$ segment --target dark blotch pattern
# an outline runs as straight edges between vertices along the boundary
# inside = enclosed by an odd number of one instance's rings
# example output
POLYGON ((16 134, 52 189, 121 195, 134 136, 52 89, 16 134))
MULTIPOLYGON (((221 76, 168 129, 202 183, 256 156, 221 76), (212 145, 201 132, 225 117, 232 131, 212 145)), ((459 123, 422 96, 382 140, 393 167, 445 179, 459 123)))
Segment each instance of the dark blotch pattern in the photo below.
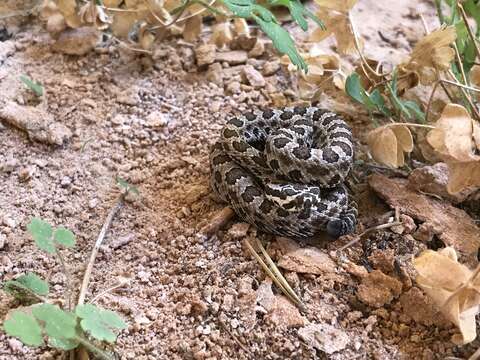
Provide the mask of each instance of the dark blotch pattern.
POLYGON ((241 195, 244 201, 248 203, 253 201, 255 197, 261 196, 261 193, 256 187, 252 186, 248 186, 242 194, 243 195, 241 195))
POLYGON ((245 152, 248 148, 248 146, 243 142, 238 142, 236 141, 232 143, 234 149, 239 152, 245 152))
POLYGON ((340 156, 329 147, 328 147, 324 149, 323 152, 322 156, 325 161, 329 163, 334 163, 338 161, 340 156))
POLYGON ((293 150, 293 155, 297 158, 301 160, 305 160, 309 159, 311 155, 310 150, 310 149, 304 146, 299 146, 293 150))
POLYGON ((245 118, 250 121, 256 120, 256 116, 255 114, 251 112, 248 112, 244 114, 245 118))
POLYGON ((339 141, 335 141, 331 143, 332 146, 336 146, 340 147, 347 156, 351 156, 354 154, 350 145, 344 142, 339 141))
POLYGON ((274 141, 274 146, 278 148, 282 148, 286 146, 292 140, 285 138, 276 138, 274 141))
POLYGON ((274 116, 274 112, 273 111, 269 109, 270 110, 265 110, 262 115, 263 118, 265 119, 269 119, 274 116))
POLYGON ((236 181, 242 178, 247 176, 245 172, 242 169, 238 168, 234 168, 232 169, 226 173, 226 180, 227 184, 232 185, 233 185, 237 182, 236 181))
POLYGON ((284 111, 280 116, 281 119, 284 120, 288 120, 292 118, 294 114, 293 112, 289 111, 284 111))
POLYGON ((271 169, 274 170, 279 170, 279 164, 278 160, 274 159, 272 160, 271 160, 269 164, 271 169))
POLYGON ((305 115, 307 111, 307 108, 306 107, 302 107, 298 106, 294 108, 294 114, 299 115, 305 115))
POLYGON ((230 123, 240 128, 241 127, 244 125, 244 122, 241 120, 237 118, 233 118, 229 120, 229 124, 230 123))
POLYGON ((223 132, 223 136, 226 138, 230 138, 238 136, 238 132, 237 131, 226 128, 223 132))

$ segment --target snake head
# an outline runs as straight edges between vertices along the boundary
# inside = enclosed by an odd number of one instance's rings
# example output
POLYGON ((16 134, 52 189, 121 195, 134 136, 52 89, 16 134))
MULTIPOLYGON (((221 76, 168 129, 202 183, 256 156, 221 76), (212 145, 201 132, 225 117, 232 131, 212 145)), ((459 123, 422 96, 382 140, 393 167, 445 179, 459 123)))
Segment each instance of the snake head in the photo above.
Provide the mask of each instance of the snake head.
POLYGON ((333 219, 335 220, 330 220, 327 224, 327 229, 326 229, 328 234, 336 239, 337 238, 344 235, 348 234, 354 231, 355 226, 354 225, 351 221, 346 221, 342 219, 333 219))

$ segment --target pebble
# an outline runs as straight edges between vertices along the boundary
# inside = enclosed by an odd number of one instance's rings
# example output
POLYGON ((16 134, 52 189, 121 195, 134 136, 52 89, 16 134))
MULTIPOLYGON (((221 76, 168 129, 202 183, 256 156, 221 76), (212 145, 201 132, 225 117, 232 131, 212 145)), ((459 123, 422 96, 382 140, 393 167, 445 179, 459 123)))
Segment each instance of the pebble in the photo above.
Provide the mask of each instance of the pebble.
POLYGON ((262 70, 263 75, 265 76, 269 76, 275 74, 280 68, 280 62, 277 60, 273 61, 269 61, 264 64, 262 70))
POLYGON ((254 58, 259 57, 263 55, 265 51, 265 44, 262 40, 258 39, 254 46, 248 53, 249 57, 253 57, 254 58))
POLYGON ((168 125, 169 121, 169 116, 159 111, 152 111, 146 118, 146 126, 154 128, 164 127, 164 126, 168 125))
POLYGON ((195 50, 195 55, 197 60, 197 64, 198 66, 202 66, 211 64, 215 61, 216 55, 216 45, 214 44, 205 44, 198 46, 195 50))
POLYGON ((4 248, 6 244, 7 240, 6 236, 5 235, 0 233, 0 250, 4 248))
POLYGON ((7 216, 4 216, 3 219, 3 224, 8 227, 12 229, 14 229, 16 227, 16 223, 15 220, 7 216))
POLYGON ((252 65, 246 65, 243 69, 243 74, 247 81, 250 85, 257 89, 265 86, 266 82, 264 78, 260 72, 255 69, 252 65))
POLYGON ((234 51, 221 52, 217 53, 215 57, 215 61, 229 64, 230 65, 237 65, 246 63, 248 59, 248 55, 246 51, 240 50, 232 50, 234 51))
POLYGON ((241 91, 241 86, 240 82, 236 81, 233 81, 229 83, 226 88, 227 92, 231 94, 239 94, 241 91))

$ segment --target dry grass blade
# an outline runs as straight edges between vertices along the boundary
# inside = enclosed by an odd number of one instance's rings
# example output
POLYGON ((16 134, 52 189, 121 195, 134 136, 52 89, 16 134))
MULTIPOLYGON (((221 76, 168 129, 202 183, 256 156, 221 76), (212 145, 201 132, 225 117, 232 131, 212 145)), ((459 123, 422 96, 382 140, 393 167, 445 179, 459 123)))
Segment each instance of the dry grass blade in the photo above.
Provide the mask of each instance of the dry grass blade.
MULTIPOLYGON (((256 251, 247 239, 245 239, 245 243, 247 247, 251 253, 259 263, 264 270, 271 278, 274 282, 280 289, 292 302, 298 306, 302 306, 302 304, 298 297, 293 291, 284 277, 280 274, 281 279, 277 277, 274 273, 256 251), (288 289, 283 285, 286 284, 291 291, 287 290, 288 289)), ((267 261, 271 260, 268 262, 273 263, 273 262, 267 253, 266 257, 267 261)), ((274 268, 279 272, 278 268, 274 264, 274 268)), ((263 249, 262 254, 264 250, 262 245, 261 249, 263 249)))
POLYGON ((282 274, 276 265, 270 257, 263 246, 263 245, 257 238, 256 241, 258 247, 259 247, 262 253, 274 274, 275 274, 282 283, 282 284, 289 293, 298 303, 299 304, 301 304, 301 301, 282 274))

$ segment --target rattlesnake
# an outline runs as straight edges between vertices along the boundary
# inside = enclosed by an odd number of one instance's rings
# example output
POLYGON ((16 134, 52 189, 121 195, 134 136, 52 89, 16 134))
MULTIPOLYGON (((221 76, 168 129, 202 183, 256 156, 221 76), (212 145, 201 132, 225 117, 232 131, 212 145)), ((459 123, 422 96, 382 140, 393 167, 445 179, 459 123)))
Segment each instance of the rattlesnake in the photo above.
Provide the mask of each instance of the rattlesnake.
POLYGON ((214 192, 224 201, 230 204, 241 219, 268 233, 299 239, 311 238, 326 230, 334 238, 354 231, 357 213, 355 207, 349 204, 347 189, 343 183, 351 168, 353 160, 353 147, 351 129, 337 114, 315 107, 288 107, 279 110, 275 109, 250 112, 230 119, 222 130, 220 138, 213 146, 210 156, 211 182, 214 192))

